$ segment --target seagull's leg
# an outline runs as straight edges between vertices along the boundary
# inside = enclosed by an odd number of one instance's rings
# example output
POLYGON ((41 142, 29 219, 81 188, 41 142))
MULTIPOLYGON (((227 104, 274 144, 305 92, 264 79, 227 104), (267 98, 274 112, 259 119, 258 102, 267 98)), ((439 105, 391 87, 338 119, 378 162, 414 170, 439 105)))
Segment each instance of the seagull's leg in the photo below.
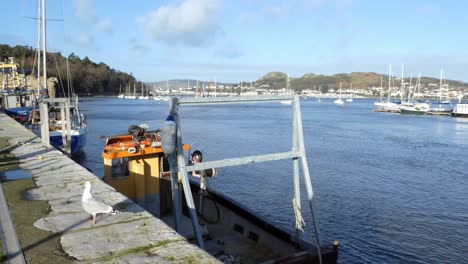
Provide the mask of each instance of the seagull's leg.
POLYGON ((96 221, 96 214, 93 214, 92 217, 92 225, 94 225, 96 221))

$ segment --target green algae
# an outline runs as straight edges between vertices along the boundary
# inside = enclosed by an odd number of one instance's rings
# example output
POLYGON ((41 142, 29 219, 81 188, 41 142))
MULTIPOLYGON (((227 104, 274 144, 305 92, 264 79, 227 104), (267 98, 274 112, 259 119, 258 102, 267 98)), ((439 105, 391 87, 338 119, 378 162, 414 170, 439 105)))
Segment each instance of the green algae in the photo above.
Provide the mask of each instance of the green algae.
POLYGON ((46 216, 51 208, 46 201, 33 201, 25 199, 25 195, 28 190, 36 187, 32 178, 12 181, 2 183, 9 208, 15 227, 18 239, 27 263, 72 263, 74 260, 65 254, 60 245, 60 239, 61 233, 54 233, 39 229, 33 225, 35 221, 46 216))
MULTIPOLYGON (((0 153, 0 172, 10 170, 16 169, 18 168, 18 164, 14 162, 18 161, 18 159, 12 154, 7 152, 8 153, 0 153)), ((4 149, 10 146, 9 142, 8 141, 12 138, 6 137, 0 137, 0 150, 4 149)))
POLYGON ((99 262, 104 261, 110 261, 113 259, 127 255, 132 254, 139 253, 143 252, 150 256, 157 255, 150 252, 150 250, 156 248, 165 246, 171 243, 175 243, 180 242, 185 240, 183 239, 165 239, 167 240, 163 240, 156 242, 158 243, 153 243, 149 245, 138 247, 133 248, 116 252, 111 252, 111 254, 107 256, 105 256, 87 261, 99 262))

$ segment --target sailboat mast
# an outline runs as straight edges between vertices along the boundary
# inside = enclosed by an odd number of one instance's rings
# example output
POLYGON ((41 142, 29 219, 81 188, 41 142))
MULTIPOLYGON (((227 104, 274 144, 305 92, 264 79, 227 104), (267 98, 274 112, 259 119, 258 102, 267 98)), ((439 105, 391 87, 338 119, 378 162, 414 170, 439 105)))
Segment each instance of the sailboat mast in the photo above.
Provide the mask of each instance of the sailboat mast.
POLYGON ((340 95, 339 99, 340 97, 340 101, 342 97, 341 96, 342 83, 340 81, 339 97, 340 95))
POLYGON ((404 81, 404 64, 402 64, 402 71, 401 80, 400 95, 400 100, 403 101, 403 97, 404 81))
POLYGON ((37 0, 37 15, 38 19, 37 24, 37 32, 38 36, 37 41, 37 81, 38 97, 40 94, 41 86, 40 82, 41 68, 41 24, 41 0, 37 0))
POLYGON ((44 89, 47 89, 47 79, 46 60, 46 16, 46 7, 45 0, 42 0, 42 28, 43 36, 42 40, 43 48, 43 77, 44 75, 43 85, 44 89))
POLYGON ((443 70, 442 68, 440 74, 440 78, 439 93, 439 101, 442 101, 442 93, 443 77, 443 70))
POLYGON ((380 101, 382 101, 383 93, 383 76, 381 76, 381 85, 380 86, 381 90, 380 97, 380 101))
POLYGON ((389 68, 389 75, 388 90, 388 102, 390 102, 391 88, 391 78, 392 70, 391 70, 392 68, 390 63, 389 68))
POLYGON ((412 87, 411 89, 412 79, 412 73, 410 73, 410 77, 408 91, 408 102, 411 102, 411 91, 412 87))

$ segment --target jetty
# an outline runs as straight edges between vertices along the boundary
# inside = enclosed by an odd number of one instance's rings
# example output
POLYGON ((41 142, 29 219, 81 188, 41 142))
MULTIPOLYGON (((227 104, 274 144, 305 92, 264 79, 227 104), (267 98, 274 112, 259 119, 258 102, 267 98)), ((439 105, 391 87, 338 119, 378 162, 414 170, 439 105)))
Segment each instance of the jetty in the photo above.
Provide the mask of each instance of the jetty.
POLYGON ((219 261, 189 241, 163 222, 101 180, 95 175, 53 147, 44 147, 39 137, 3 113, 0 113, 0 139, 8 143, 0 149, 0 167, 10 165, 17 166, 16 169, 31 175, 24 185, 14 183, 24 181, 18 180, 2 182, 0 188, 6 193, 0 192, 1 226, 1 238, 3 250, 2 261, 13 263, 62 263, 75 262, 98 263, 219 263, 219 261), (98 215, 96 224, 92 225, 89 221, 90 217, 82 208, 81 199, 86 180, 93 185, 92 194, 120 211, 114 215, 98 215), (7 159, 6 152, 10 155, 7 159))

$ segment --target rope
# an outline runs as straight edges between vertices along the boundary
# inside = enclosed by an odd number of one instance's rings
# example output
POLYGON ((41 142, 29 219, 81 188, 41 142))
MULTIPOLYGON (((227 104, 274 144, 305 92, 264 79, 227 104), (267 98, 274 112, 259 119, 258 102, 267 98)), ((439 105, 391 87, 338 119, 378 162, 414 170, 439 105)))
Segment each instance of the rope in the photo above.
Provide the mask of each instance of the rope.
POLYGON ((65 98, 65 92, 64 87, 61 76, 60 71, 58 66, 57 55, 56 53, 52 53, 53 55, 53 56, 55 63, 57 71, 60 84, 61 88, 62 88, 62 92, 65 98))
POLYGON ((293 200, 293 206, 295 217, 295 226, 296 230, 300 230, 303 232, 304 232, 303 228, 306 226, 305 222, 302 216, 301 209, 295 198, 293 200))

